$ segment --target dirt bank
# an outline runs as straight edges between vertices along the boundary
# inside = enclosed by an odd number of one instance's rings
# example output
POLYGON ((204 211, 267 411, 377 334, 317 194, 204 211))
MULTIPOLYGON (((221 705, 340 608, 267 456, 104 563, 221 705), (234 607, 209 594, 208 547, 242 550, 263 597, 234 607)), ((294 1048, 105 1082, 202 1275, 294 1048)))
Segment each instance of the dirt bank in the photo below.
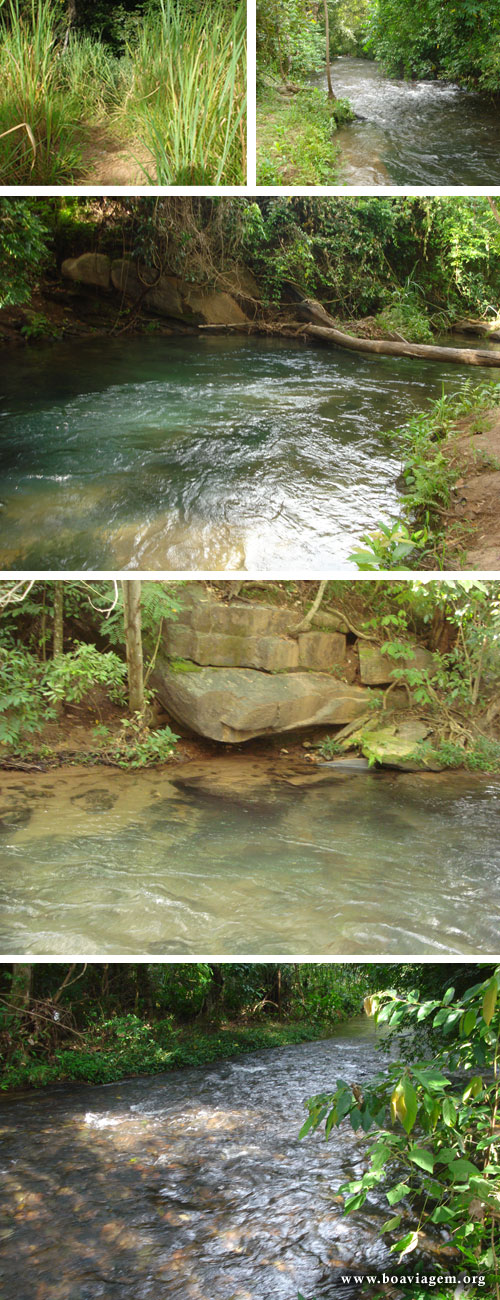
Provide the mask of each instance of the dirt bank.
POLYGON ((451 463, 460 463, 461 474, 456 485, 453 506, 449 513, 445 530, 446 558, 452 567, 460 559, 460 567, 487 570, 500 570, 500 516, 498 506, 500 498, 500 409, 494 408, 460 419, 449 437, 445 449, 451 463))

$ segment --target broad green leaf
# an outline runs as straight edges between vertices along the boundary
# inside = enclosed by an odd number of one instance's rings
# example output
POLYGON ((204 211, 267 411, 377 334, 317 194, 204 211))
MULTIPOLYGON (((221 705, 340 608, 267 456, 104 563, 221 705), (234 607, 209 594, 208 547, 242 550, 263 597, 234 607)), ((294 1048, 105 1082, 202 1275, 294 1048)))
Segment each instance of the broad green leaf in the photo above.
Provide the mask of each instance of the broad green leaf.
POLYGON ((414 1250, 418 1246, 419 1234, 415 1231, 409 1232, 401 1239, 390 1248, 391 1252, 400 1252, 400 1258, 414 1250))
POLYGON ((431 1152, 428 1149, 413 1147, 409 1153, 409 1159, 418 1166, 431 1174, 434 1169, 434 1158, 431 1152))
POLYGON ((410 1190, 409 1186, 404 1183, 399 1183, 388 1191, 386 1194, 387 1201, 391 1206, 400 1202, 405 1196, 409 1194, 410 1190))
POLYGON ((449 1127, 453 1127, 456 1122, 457 1117, 457 1113, 455 1105, 452 1099, 446 1096, 443 1101, 442 1110, 443 1122, 449 1127))
POLYGON ((400 1225, 403 1216, 399 1214, 390 1219, 384 1223, 380 1230, 380 1233, 383 1234, 387 1232, 395 1231, 400 1225))
POLYGON ((463 1018, 462 1029, 464 1037, 468 1037, 474 1028, 476 1023, 476 1012, 473 1008, 469 1008, 466 1012, 463 1018))
POLYGON ((479 1175, 478 1168, 466 1159, 459 1159, 449 1164, 448 1169, 448 1173, 451 1177, 453 1182, 467 1182, 471 1176, 475 1177, 479 1175))
POLYGON ((344 1213, 350 1213, 355 1211, 363 1206, 366 1200, 367 1193, 364 1191, 360 1191, 357 1195, 347 1198, 345 1202, 344 1213))

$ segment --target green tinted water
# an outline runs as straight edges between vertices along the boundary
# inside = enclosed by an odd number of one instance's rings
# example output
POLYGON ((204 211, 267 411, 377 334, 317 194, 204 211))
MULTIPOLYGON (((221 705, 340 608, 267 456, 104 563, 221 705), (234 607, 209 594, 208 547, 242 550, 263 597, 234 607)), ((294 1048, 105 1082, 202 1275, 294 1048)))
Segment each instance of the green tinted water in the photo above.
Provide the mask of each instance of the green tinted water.
POLYGON ((71 341, 11 351, 0 380, 3 413, 0 423, 0 566, 4 569, 93 569, 194 570, 250 569, 268 574, 313 565, 316 573, 343 565, 362 532, 398 511, 397 477, 400 469, 397 448, 386 433, 439 396, 443 379, 453 391, 463 383, 463 370, 431 363, 375 357, 255 338, 144 338, 71 341))
POLYGON ((4 780, 0 810, 0 950, 5 953, 252 954, 471 954, 497 950, 500 913, 500 780, 457 773, 435 777, 404 774, 333 775, 324 785, 288 786, 285 771, 263 761, 257 767, 242 755, 212 762, 207 785, 190 784, 190 763, 151 773, 71 772, 4 780))

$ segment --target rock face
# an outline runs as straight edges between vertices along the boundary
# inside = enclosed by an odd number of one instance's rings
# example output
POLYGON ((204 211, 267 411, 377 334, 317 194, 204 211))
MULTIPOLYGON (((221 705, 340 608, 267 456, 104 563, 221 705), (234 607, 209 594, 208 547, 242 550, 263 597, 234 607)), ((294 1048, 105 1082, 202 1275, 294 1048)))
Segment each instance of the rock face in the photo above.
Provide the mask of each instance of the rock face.
POLYGON ((99 253, 87 252, 76 258, 66 259, 62 264, 61 271, 63 276, 74 281, 109 289, 111 282, 111 263, 109 257, 99 253))
POLYGON ((239 743, 260 735, 279 733, 313 725, 342 725, 364 714, 367 703, 367 691, 336 680, 326 674, 296 672, 272 675, 254 669, 205 667, 192 671, 174 671, 160 667, 155 674, 155 687, 162 705, 177 720, 199 734, 221 742, 239 743))
POLYGON ((189 660, 201 666, 253 668, 267 672, 292 671, 302 668, 325 671, 344 662, 346 654, 346 637, 338 632, 307 631, 295 637, 290 636, 290 630, 297 618, 291 610, 241 602, 221 603, 193 587, 188 587, 183 594, 179 621, 168 625, 164 638, 164 650, 169 657, 189 660))
POLYGON ((390 684, 393 679, 392 672, 395 667, 408 667, 420 669, 433 668, 433 659, 431 653, 421 647, 417 647, 403 659, 394 660, 385 653, 383 647, 370 642, 360 640, 358 645, 361 680, 363 684, 371 686, 390 684))
POLYGON ((139 266, 130 259, 125 258, 114 261, 111 267, 111 280, 114 288, 136 301, 140 299, 145 308, 155 312, 159 315, 184 321, 191 324, 240 324, 245 322, 248 318, 234 297, 229 293, 206 289, 173 276, 164 275, 158 276, 154 270, 139 266))

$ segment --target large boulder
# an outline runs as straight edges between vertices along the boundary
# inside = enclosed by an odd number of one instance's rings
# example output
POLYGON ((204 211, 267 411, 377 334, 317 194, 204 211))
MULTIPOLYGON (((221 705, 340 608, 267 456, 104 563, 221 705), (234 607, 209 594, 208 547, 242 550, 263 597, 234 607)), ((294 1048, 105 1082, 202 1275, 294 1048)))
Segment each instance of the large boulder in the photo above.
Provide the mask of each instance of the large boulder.
POLYGON ((341 725, 359 717, 366 711, 368 691, 339 681, 326 674, 294 672, 274 675, 251 669, 206 667, 189 671, 175 671, 160 663, 154 674, 154 685, 161 704, 174 718, 198 734, 221 742, 239 743, 260 735, 277 734, 314 725, 341 725))
POLYGON ((61 272, 64 277, 79 282, 107 289, 111 283, 111 265, 110 258, 103 254, 88 252, 76 258, 69 258, 62 263, 61 272))
POLYGON ((249 319, 230 293, 206 289, 173 276, 163 274, 159 276, 153 269, 138 265, 129 258, 114 260, 111 269, 111 279, 114 287, 135 301, 140 300, 145 308, 162 316, 182 320, 190 324, 241 324, 249 319))
POLYGON ((394 659, 384 651, 384 646, 371 642, 360 640, 358 644, 360 671, 360 677, 363 684, 372 686, 389 684, 393 679, 392 675, 394 668, 403 668, 433 669, 433 658, 431 653, 422 647, 408 647, 408 654, 403 658, 394 659))

